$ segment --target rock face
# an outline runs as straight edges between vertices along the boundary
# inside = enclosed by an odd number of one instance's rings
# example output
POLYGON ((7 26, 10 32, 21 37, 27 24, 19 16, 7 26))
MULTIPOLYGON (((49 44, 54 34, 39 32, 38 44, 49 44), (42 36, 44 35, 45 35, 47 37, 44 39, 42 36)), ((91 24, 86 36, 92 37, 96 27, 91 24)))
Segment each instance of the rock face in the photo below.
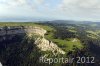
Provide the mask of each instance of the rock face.
MULTIPOLYGON (((27 34, 29 38, 30 37, 31 39, 32 35, 34 35, 39 36, 35 38, 35 43, 38 48, 42 51, 50 51, 54 54, 59 54, 57 53, 64 54, 66 53, 61 49, 54 43, 53 42, 48 40, 45 38, 44 37, 44 36, 47 31, 40 27, 34 26, 35 27, 31 26, 25 26, 24 28, 20 27, 11 27, 7 28, 7 30, 6 32, 3 28, 0 32, 0 34, 1 36, 6 35, 6 34, 12 36, 10 35, 14 36, 12 35, 23 34, 27 34)), ((0 40, 1 42, 4 38, 5 40, 5 37, 1 40, 0 40)), ((9 39, 10 39, 10 38, 9 37, 9 39)), ((12 38, 11 37, 11 39, 12 39, 12 38)))
POLYGON ((60 54, 64 54, 66 53, 55 44, 51 41, 46 40, 48 39, 42 38, 37 38, 37 41, 36 39, 35 43, 40 50, 43 51, 52 51, 52 52, 54 55, 60 53, 60 54))
POLYGON ((47 31, 39 27, 31 27, 33 28, 27 29, 27 31, 29 34, 29 36, 32 36, 32 34, 39 35, 39 36, 35 41, 36 46, 42 51, 52 51, 53 54, 59 54, 57 53, 64 54, 66 53, 61 49, 54 43, 53 42, 48 40, 44 38, 44 35, 47 31))
POLYGON ((17 26, 13 27, 7 27, 6 30, 3 26, 1 30, 0 28, 0 36, 9 35, 24 34, 27 33, 32 34, 33 34, 33 33, 37 35, 44 36, 44 35, 46 32, 47 31, 39 27, 27 26, 23 27, 25 28, 19 26, 15 27, 17 26))
POLYGON ((44 35, 46 32, 47 31, 39 27, 27 27, 29 28, 25 29, 26 32, 30 34, 39 35, 40 36, 44 36, 44 35))

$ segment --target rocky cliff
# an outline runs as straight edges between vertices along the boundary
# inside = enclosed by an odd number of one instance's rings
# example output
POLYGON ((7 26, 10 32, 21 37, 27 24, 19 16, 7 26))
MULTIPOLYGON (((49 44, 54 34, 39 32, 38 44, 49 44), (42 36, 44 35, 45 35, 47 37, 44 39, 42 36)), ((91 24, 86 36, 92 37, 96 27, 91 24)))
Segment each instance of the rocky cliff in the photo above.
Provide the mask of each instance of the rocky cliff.
POLYGON ((27 33, 30 38, 32 35, 37 35, 39 37, 35 38, 35 43, 38 48, 42 51, 51 51, 54 55, 59 54, 65 54, 65 52, 61 49, 54 43, 53 42, 48 40, 45 38, 44 39, 44 35, 47 31, 42 28, 38 27, 34 27, 30 29, 27 29, 27 33))

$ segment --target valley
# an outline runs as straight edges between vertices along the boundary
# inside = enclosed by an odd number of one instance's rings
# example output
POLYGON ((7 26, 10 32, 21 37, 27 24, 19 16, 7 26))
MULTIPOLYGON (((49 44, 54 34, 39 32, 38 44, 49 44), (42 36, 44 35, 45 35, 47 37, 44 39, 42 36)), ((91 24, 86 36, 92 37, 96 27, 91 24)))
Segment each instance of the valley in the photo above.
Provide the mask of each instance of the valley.
MULTIPOLYGON (((50 21, 52 22, 34 23, 30 22, 22 23, 0 23, 0 62, 5 66, 40 66, 96 66, 100 65, 99 60, 100 62, 99 58, 100 52, 98 51, 100 48, 100 28, 99 26, 95 24, 95 25, 91 23, 92 24, 73 24, 65 23, 57 22, 59 23, 54 22, 50 21), (77 62, 75 61, 74 62, 69 64, 70 63, 50 63, 52 64, 44 63, 39 63, 39 59, 40 57, 51 58, 62 58, 60 57, 67 58, 85 57, 95 57, 95 63, 89 63, 91 64, 83 63, 77 64, 77 62)), ((76 60, 78 59, 74 59, 76 60)))

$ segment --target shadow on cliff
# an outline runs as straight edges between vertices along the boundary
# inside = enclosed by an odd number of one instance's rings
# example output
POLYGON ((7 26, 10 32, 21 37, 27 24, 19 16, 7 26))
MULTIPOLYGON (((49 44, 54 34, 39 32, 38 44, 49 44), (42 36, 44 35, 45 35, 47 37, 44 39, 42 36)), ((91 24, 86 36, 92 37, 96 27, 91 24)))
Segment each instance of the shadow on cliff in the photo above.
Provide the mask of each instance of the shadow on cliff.
POLYGON ((6 32, 4 35, 0 35, 0 61, 3 65, 4 66, 29 66, 27 65, 29 61, 27 61, 31 59, 29 58, 31 53, 32 53, 34 47, 33 42, 34 44, 34 40, 29 42, 29 40, 26 35, 26 31, 25 31, 24 27, 18 28, 14 28, 14 27, 10 29, 9 30, 7 26, 6 29, 3 30, 6 32), (15 34, 7 33, 10 31, 14 32, 16 30, 20 30, 24 32, 22 33, 19 32, 15 34))

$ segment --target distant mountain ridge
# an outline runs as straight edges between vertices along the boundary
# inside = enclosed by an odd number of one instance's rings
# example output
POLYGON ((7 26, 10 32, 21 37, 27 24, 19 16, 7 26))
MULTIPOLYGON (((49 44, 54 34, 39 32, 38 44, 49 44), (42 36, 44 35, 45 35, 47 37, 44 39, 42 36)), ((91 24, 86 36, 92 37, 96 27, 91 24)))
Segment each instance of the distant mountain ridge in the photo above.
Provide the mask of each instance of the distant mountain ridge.
POLYGON ((54 20, 52 21, 46 21, 44 22, 53 23, 58 23, 61 24, 59 23, 63 24, 61 23, 68 24, 100 24, 100 22, 88 21, 81 21, 69 20, 54 20))

